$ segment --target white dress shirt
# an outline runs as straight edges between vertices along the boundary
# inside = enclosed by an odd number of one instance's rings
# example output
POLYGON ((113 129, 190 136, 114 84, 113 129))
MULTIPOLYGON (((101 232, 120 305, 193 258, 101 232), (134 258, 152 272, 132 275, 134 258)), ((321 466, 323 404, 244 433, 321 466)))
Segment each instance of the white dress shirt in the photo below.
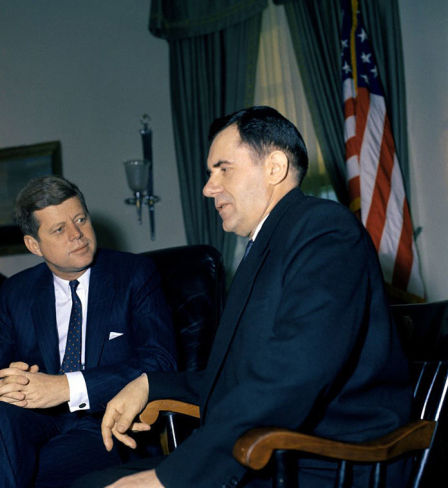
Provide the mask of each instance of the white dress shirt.
MULTIPOLYGON (((56 318, 59 342, 60 365, 62 363, 65 352, 70 317, 72 306, 72 301, 71 292, 68 280, 64 280, 53 274, 53 278, 55 294, 56 318)), ((69 384, 70 398, 68 404, 70 411, 83 410, 89 409, 90 407, 86 383, 83 375, 81 371, 65 373, 69 384)), ((90 269, 89 269, 78 278, 79 285, 77 287, 76 292, 81 301, 82 309, 82 335, 81 358, 81 366, 84 370, 85 360, 86 321, 87 317, 88 297, 90 274, 90 269)))
POLYGON ((263 225, 267 218, 268 218, 269 214, 269 212, 259 223, 256 227, 253 234, 251 238, 252 241, 256 241, 255 240, 263 225))

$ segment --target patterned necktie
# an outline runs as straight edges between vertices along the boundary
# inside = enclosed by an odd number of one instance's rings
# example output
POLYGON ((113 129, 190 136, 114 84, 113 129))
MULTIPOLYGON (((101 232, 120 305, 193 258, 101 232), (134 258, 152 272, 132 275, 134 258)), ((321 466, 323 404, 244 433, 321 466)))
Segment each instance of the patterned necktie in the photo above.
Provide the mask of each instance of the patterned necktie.
POLYGON ((79 371, 81 368, 81 346, 82 324, 82 307, 81 302, 76 292, 76 289, 79 284, 78 280, 74 280, 69 282, 72 298, 72 308, 70 318, 65 352, 63 361, 61 365, 60 372, 62 374, 68 372, 79 371))
POLYGON ((243 261, 246 258, 249 253, 252 246, 254 242, 251 238, 247 243, 245 251, 243 258, 243 261))

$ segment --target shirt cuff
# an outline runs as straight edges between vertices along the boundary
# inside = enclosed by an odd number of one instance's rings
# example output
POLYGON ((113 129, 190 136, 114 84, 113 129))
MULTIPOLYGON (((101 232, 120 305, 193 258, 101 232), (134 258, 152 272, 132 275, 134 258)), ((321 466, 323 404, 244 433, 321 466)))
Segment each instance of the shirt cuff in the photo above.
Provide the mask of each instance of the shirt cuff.
POLYGON ((87 389, 86 383, 83 375, 81 371, 71 372, 66 373, 67 379, 69 384, 70 398, 68 404, 70 412, 81 410, 86 410, 90 409, 89 399, 87 389))

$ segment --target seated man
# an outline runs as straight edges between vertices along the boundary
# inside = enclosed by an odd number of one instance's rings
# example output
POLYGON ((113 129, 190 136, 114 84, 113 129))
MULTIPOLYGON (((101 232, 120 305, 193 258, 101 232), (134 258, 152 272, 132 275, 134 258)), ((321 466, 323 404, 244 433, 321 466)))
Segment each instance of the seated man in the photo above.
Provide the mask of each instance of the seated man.
MULTIPOLYGON (((76 483, 78 487, 104 486, 113 481, 112 488, 201 488, 243 486, 271 486, 268 482, 249 472, 232 457, 232 448, 238 437, 255 426, 280 426, 343 441, 364 441, 388 432, 409 421, 412 398, 407 363, 390 317, 377 255, 368 234, 353 214, 337 203, 304 195, 298 187, 307 170, 307 154, 303 141, 295 126, 270 107, 251 107, 219 120, 212 125, 210 149, 207 162, 209 178, 202 193, 213 199, 226 231, 249 237, 253 244, 234 276, 206 370, 202 373, 148 372, 127 385, 108 405, 102 426, 106 449, 113 447, 112 434, 129 446, 136 445, 126 432, 147 401, 160 398, 173 398, 200 404, 201 426, 175 450, 155 467, 150 460, 90 475, 76 483), (134 468, 141 472, 129 475, 134 468)), ((316 459, 301 459, 299 463, 299 487, 304 488, 333 488, 337 464, 316 459)), ((386 487, 400 488, 406 485, 406 463, 399 462, 389 466, 386 487)), ((366 486, 370 468, 362 467, 354 472, 355 486, 366 486)))
POLYGON ((103 467, 120 462, 118 449, 106 453, 101 439, 100 422, 108 400, 130 381, 145 371, 171 371, 176 368, 174 335, 169 312, 160 288, 160 279, 152 261, 146 257, 106 250, 97 250, 95 234, 82 193, 75 185, 60 177, 50 176, 31 180, 17 197, 16 214, 28 250, 43 258, 45 262, 15 275, 4 282, 0 291, 0 408, 0 486, 5 488, 46 487, 60 488, 69 485, 74 478, 94 468, 103 467))

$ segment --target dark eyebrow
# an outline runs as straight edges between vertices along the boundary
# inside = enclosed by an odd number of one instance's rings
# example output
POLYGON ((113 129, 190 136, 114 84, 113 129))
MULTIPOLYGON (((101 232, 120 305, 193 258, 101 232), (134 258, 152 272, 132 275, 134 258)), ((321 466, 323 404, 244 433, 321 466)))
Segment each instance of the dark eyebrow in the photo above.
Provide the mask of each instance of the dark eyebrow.
POLYGON ((218 163, 213 164, 213 168, 219 168, 221 165, 226 164, 233 164, 229 161, 225 160, 221 160, 221 161, 216 162, 218 163))
MULTIPOLYGON (((233 163, 227 160, 221 160, 212 165, 212 168, 218 168, 224 164, 231 164, 233 163)), ((206 171, 207 176, 210 176, 211 174, 211 170, 207 168, 206 171)))

